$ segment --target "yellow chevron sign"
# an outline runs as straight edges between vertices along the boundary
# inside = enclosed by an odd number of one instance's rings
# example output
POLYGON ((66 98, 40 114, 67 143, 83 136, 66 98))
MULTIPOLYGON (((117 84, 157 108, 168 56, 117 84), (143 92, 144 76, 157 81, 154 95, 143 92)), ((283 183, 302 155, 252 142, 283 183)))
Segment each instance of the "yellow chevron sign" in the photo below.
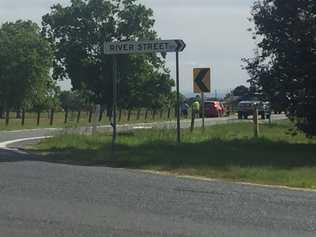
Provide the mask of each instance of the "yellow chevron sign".
POLYGON ((211 92, 210 80, 211 75, 210 77, 211 72, 210 68, 194 68, 193 71, 193 85, 194 93, 211 92))

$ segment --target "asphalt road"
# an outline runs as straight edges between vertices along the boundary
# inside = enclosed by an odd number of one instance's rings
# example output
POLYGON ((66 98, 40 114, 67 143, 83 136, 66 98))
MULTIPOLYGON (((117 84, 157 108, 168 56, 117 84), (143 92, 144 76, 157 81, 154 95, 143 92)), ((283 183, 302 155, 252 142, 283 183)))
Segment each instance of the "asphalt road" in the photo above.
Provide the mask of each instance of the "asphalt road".
MULTIPOLYGON (((307 236, 316 237, 316 192, 298 191, 275 188, 260 187, 216 181, 205 181, 144 173, 139 171, 101 167, 74 166, 40 161, 30 155, 8 150, 0 149, 0 237, 62 237, 74 237, 117 236, 121 237, 162 236, 240 236, 244 237, 263 236, 307 236)), ((60 130, 41 129, 35 130, 0 133, 0 142, 23 137, 52 135, 60 130)), ((208 125, 226 122, 221 120, 207 120, 208 125)), ((152 126, 167 126, 161 124, 152 126)), ((143 125, 131 125, 137 127, 143 125)))
POLYGON ((0 150, 0 237, 7 237, 64 237, 126 236, 130 237, 151 236, 231 236, 235 237, 272 236, 284 237, 297 236, 316 236, 316 192, 293 191, 284 189, 259 187, 228 183, 217 181, 212 182, 149 174, 138 171, 100 167, 94 167, 74 166, 37 161, 28 155, 20 154, 10 151, 0 150))

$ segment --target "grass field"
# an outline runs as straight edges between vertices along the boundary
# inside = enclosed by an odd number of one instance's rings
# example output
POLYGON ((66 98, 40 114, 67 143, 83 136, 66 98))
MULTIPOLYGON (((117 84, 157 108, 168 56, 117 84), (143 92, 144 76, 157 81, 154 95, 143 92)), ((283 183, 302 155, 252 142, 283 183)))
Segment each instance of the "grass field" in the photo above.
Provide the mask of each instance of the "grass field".
POLYGON ((139 131, 131 133, 119 134, 117 150, 114 158, 111 154, 111 136, 102 134, 95 136, 86 136, 65 134, 43 141, 34 148, 43 154, 46 161, 67 163, 81 165, 107 165, 115 167, 124 167, 128 168, 170 172, 175 174, 201 176, 211 178, 218 178, 228 180, 250 182, 264 184, 273 184, 316 189, 316 139, 308 139, 302 134, 298 133, 293 137, 292 126, 289 122, 261 126, 261 138, 253 139, 253 126, 247 123, 237 124, 219 125, 207 128, 204 132, 200 129, 192 133, 187 130, 183 131, 182 137, 183 143, 179 145, 175 144, 175 131, 167 130, 159 130, 139 131))

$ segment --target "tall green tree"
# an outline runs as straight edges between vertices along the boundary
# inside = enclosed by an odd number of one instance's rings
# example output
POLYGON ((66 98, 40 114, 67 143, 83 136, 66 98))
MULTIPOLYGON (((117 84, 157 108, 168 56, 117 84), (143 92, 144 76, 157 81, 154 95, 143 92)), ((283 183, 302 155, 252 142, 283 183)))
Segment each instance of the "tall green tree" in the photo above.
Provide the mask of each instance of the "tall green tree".
POLYGON ((316 135, 316 29, 316 1, 312 0, 297 0, 293 1, 283 0, 256 0, 252 10, 252 19, 255 25, 254 30, 254 35, 258 42, 258 47, 257 52, 254 58, 245 60, 247 64, 246 67, 251 77, 250 83, 264 96, 272 100, 276 100, 282 103, 291 119, 296 122, 297 127, 303 131, 308 135, 316 135))
POLYGON ((89 103, 87 100, 86 95, 85 95, 79 91, 62 91, 59 95, 59 99, 61 107, 65 110, 68 109, 72 111, 79 111, 83 109, 87 109, 89 107, 89 103))
MULTIPOLYGON (((103 50, 103 43, 107 41, 148 40, 157 39, 158 35, 153 29, 154 24, 153 11, 140 4, 135 0, 117 0, 113 1, 105 0, 71 0, 71 4, 65 7, 59 4, 55 5, 51 8, 51 12, 43 17, 43 33, 55 47, 54 78, 62 80, 66 78, 70 78, 74 90, 85 91, 90 95, 94 102, 106 105, 111 106, 112 102, 112 75, 113 61, 111 56, 104 55, 103 50)), ((119 71, 119 97, 121 106, 131 107, 138 106, 160 106, 161 99, 170 94, 173 83, 165 66, 164 58, 156 54, 147 54, 145 55, 121 55, 118 57, 119 71)))
POLYGON ((49 74, 52 64, 52 51, 48 41, 42 37, 38 25, 30 21, 22 21, 20 20, 13 23, 12 22, 4 23, 0 28, 0 107, 6 109, 19 108, 23 106, 30 106, 38 100, 40 100, 47 91, 51 81, 49 74))
POLYGON ((232 95, 235 96, 245 97, 249 96, 250 92, 249 88, 243 85, 239 85, 241 86, 237 86, 232 92, 232 95))

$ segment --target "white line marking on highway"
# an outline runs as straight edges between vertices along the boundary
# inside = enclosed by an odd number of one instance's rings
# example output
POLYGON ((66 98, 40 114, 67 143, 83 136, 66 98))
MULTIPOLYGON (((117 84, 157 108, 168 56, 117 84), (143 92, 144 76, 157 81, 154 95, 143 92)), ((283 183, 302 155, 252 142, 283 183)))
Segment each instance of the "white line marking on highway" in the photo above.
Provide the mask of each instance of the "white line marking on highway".
POLYGON ((154 127, 146 126, 134 126, 133 129, 151 129, 154 127))
POLYGON ((28 141, 37 140, 38 140, 50 138, 53 136, 42 136, 40 137, 36 137, 24 138, 18 139, 2 142, 0 144, 0 149, 5 149, 9 150, 11 149, 7 148, 8 145, 20 142, 28 141))
POLYGON ((236 181, 232 181, 223 179, 215 178, 209 178, 201 176, 182 175, 180 174, 169 172, 164 171, 144 170, 139 170, 139 171, 144 173, 158 175, 163 176, 174 177, 193 180, 211 182, 222 182, 228 184, 233 184, 244 185, 244 186, 264 188, 277 189, 293 191, 298 191, 311 192, 315 193, 316 189, 309 188, 305 188, 293 187, 281 185, 276 185, 262 184, 246 182, 236 181))
POLYGON ((0 132, 11 133, 27 132, 44 131, 42 130, 51 131, 60 131, 64 129, 65 128, 37 128, 33 129, 29 129, 13 130, 5 130, 0 132))

